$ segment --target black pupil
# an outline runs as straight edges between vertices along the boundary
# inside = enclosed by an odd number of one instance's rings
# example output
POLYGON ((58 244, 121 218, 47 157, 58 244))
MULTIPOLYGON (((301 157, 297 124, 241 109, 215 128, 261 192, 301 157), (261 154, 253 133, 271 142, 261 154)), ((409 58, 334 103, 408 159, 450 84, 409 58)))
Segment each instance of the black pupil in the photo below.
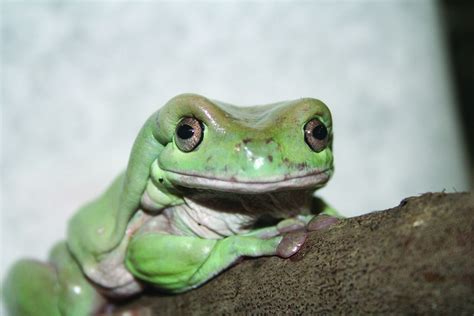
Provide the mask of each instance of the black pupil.
POLYGON ((177 133, 178 137, 182 139, 187 139, 191 138, 194 134, 194 129, 190 125, 184 124, 178 128, 177 133))
POLYGON ((325 126, 323 125, 317 125, 312 131, 312 133, 313 137, 319 140, 324 140, 327 136, 327 130, 325 126))

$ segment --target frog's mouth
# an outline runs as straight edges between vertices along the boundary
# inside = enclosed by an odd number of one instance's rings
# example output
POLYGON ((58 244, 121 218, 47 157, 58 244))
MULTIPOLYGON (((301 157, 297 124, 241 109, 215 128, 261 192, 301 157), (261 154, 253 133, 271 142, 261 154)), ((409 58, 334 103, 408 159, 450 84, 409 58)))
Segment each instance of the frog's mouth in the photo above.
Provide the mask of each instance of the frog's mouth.
POLYGON ((236 193, 258 194, 279 191, 299 190, 308 189, 315 189, 324 185, 329 180, 332 173, 332 169, 326 169, 303 174, 287 175, 283 177, 278 177, 265 179, 265 178, 250 181, 248 180, 241 180, 235 177, 230 177, 229 179, 217 178, 213 178, 197 174, 188 174, 171 171, 166 171, 166 176, 169 181, 178 186, 194 189, 198 189, 236 193))

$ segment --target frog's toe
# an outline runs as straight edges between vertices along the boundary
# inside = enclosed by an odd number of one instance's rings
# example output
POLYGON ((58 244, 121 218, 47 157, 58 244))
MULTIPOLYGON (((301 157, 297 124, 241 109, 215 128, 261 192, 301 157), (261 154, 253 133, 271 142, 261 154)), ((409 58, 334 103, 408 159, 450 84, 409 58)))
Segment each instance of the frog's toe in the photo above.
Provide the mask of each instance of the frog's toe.
POLYGON ((335 217, 323 214, 324 215, 319 215, 314 217, 308 224, 307 226, 307 230, 310 231, 321 230, 329 227, 334 224, 339 222, 339 219, 335 217))
POLYGON ((296 232, 292 232, 284 235, 283 238, 279 244, 276 251, 277 255, 283 258, 287 258, 293 255, 299 251, 304 243, 307 237, 307 233, 304 231, 298 231, 296 232))
POLYGON ((280 234, 286 233, 305 229, 305 224, 303 221, 293 218, 290 218, 283 220, 277 224, 277 229, 280 234))

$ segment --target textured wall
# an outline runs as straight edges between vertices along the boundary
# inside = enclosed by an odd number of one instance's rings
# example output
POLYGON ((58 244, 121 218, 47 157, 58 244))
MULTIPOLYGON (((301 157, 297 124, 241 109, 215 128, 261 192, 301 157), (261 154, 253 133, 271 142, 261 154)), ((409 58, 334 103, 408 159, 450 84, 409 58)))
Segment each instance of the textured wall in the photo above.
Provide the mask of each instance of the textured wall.
POLYGON ((436 8, 432 1, 354 1, 349 2, 283 3, 128 3, 115 4, 103 2, 80 4, 9 2, 2 4, 2 197, 2 270, 16 258, 26 255, 43 258, 53 242, 64 237, 67 220, 79 205, 100 193, 125 164, 134 137, 147 116, 174 95, 183 92, 196 92, 217 99, 243 105, 264 103, 307 96, 320 98, 332 108, 335 122, 336 174, 329 186, 320 193, 347 216, 395 205, 403 197, 431 190, 467 190, 462 144, 456 122, 436 8))

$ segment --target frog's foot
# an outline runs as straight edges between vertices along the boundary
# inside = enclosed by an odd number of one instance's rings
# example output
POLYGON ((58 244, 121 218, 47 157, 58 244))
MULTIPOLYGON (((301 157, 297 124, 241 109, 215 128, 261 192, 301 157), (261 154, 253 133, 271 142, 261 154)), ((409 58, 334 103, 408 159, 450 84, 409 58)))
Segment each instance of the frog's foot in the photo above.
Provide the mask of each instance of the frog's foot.
POLYGON ((285 234, 282 239, 277 248, 276 253, 279 256, 283 258, 287 258, 295 254, 300 250, 304 243, 307 237, 307 233, 303 230, 299 230, 301 231, 292 232, 285 234))
POLYGON ((64 242, 55 247, 50 258, 52 263, 48 264, 32 260, 22 260, 16 263, 9 272, 3 289, 5 297, 6 307, 11 316, 20 315, 56 316, 65 315, 89 315, 97 311, 104 302, 103 298, 85 278, 76 262, 70 255, 64 242))
POLYGON ((339 218, 332 216, 324 214, 322 214, 314 217, 310 220, 306 227, 307 231, 313 231, 325 229, 339 222, 339 218))

